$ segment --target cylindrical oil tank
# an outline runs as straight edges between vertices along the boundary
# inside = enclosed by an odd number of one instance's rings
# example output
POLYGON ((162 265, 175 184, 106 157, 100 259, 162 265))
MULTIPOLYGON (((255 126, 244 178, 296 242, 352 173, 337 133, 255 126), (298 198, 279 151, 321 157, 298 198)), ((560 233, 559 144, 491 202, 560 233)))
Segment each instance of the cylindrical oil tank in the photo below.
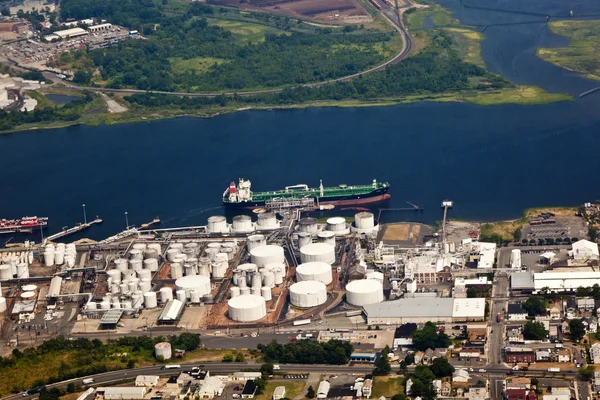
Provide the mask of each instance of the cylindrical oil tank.
POLYGON ((346 222, 344 218, 342 217, 332 217, 327 219, 327 230, 330 231, 338 233, 343 233, 346 229, 346 222))
POLYGON ((361 212, 356 214, 355 215, 355 221, 354 223, 357 229, 371 229, 375 226, 374 221, 374 217, 373 213, 369 212, 361 212))
POLYGON ((262 280, 261 276, 258 272, 254 272, 252 276, 251 287, 254 288, 260 288, 262 285, 262 280))
POLYGON ((172 358, 172 351, 171 344, 168 342, 160 342, 156 344, 155 345, 155 357, 160 360, 162 357, 162 360, 167 360, 172 358))
POLYGON ((384 301, 384 296, 382 283, 376 280, 370 279, 364 279, 360 280, 356 280, 351 282, 346 285, 346 301, 350 304, 357 306, 361 306, 378 303, 384 301))
POLYGON ((245 233, 254 231, 254 227, 250 216, 244 215, 238 215, 233 218, 232 227, 232 231, 238 233, 245 233))
POLYGON ((22 279, 30 278, 29 277, 29 271, 28 264, 26 263, 20 263, 18 264, 17 265, 17 278, 22 279))
POLYGON ((184 245, 184 243, 179 242, 175 242, 170 245, 170 248, 173 248, 179 250, 179 252, 182 252, 184 245))
POLYGON ((317 234, 318 239, 320 243, 325 243, 330 245, 335 246, 335 232, 331 231, 322 231, 317 234))
POLYGON ((210 261, 214 261, 216 257, 216 254, 220 253, 220 248, 216 248, 212 247, 214 248, 207 248, 205 251, 206 256, 208 257, 210 261))
POLYGON ((264 230, 276 229, 279 227, 279 223, 277 219, 275 214, 270 212, 265 212, 267 213, 260 214, 258 215, 258 219, 257 224, 259 229, 266 229, 264 230))
POLYGON ((97 308, 97 303, 92 301, 88 301, 90 302, 86 303, 86 310, 96 310, 97 308))
POLYGON ((301 219, 298 223, 300 232, 316 233, 318 229, 317 220, 314 218, 310 217, 306 217, 301 219))
POLYGON ((37 285, 33 284, 29 284, 22 286, 22 290, 25 291, 37 291, 38 288, 37 285))
POLYGON ((158 269, 158 259, 154 258, 146 258, 145 260, 144 258, 143 265, 144 269, 146 269, 150 271, 157 271, 158 269))
POLYGON ((222 243, 220 242, 212 242, 207 244, 207 248, 212 248, 221 249, 222 245, 222 243))
POLYGON ((140 279, 139 287, 141 291, 145 293, 151 291, 152 285, 151 280, 149 279, 142 279, 141 281, 140 279))
POLYGON ((146 269, 143 269, 136 272, 137 276, 140 280, 145 279, 151 279, 152 277, 152 273, 150 270, 146 269))
POLYGON ((269 270, 270 271, 265 271, 265 273, 263 275, 263 284, 266 288, 267 287, 271 288, 275 286, 275 276, 273 271, 269 270))
POLYGON ((199 304, 200 302, 201 296, 199 291, 197 290, 191 290, 190 293, 190 302, 193 304, 199 304))
POLYGON ((128 270, 128 262, 126 259, 120 258, 114 261, 116 269, 122 272, 124 272, 128 270))
POLYGON ((227 254, 220 252, 215 255, 215 262, 225 262, 225 264, 228 260, 227 254))
POLYGON ((321 243, 313 243, 300 248, 301 258, 302 263, 315 262, 323 262, 331 264, 335 263, 335 248, 329 244, 321 243))
POLYGON ((127 283, 120 283, 119 286, 119 292, 124 295, 127 295, 129 292, 129 288, 127 283))
POLYGON ((120 291, 120 288, 118 284, 111 284, 110 287, 111 294, 116 295, 118 295, 120 291))
POLYGON ((181 253, 179 249, 170 247, 167 251, 167 260, 170 260, 168 261, 173 262, 176 256, 181 253))
POLYGON ((230 318, 235 321, 242 322, 248 322, 260 320, 266 316, 266 307, 264 298, 256 295, 241 295, 228 300, 228 307, 229 309, 228 313, 230 318))
POLYGON ((379 282, 383 283, 384 278, 384 274, 382 272, 372 271, 373 272, 368 272, 366 275, 366 279, 370 279, 379 281, 379 282))
POLYGON ((197 242, 191 242, 184 245, 184 251, 186 254, 190 254, 197 255, 199 252, 199 243, 197 242))
POLYGON ((134 243, 132 247, 133 249, 142 250, 142 252, 147 248, 147 244, 145 243, 134 243))
POLYGON ((64 264, 65 258, 65 252, 64 248, 58 249, 58 247, 55 251, 55 265, 57 265, 59 266, 64 264))
POLYGON ((184 275, 187 276, 191 276, 196 275, 196 268, 191 264, 186 264, 188 263, 184 264, 184 275))
POLYGON ((163 303, 163 304, 173 299, 173 292, 171 288, 167 287, 164 287, 159 290, 160 294, 161 303, 163 303))
POLYGON ((261 288, 261 295, 264 299, 266 301, 270 301, 272 300, 272 296, 271 287, 266 286, 261 288))
POLYGON ((235 254, 233 248, 223 248, 222 247, 221 252, 227 256, 227 260, 229 261, 233 260, 235 254))
POLYGON ((50 267, 54 266, 55 260, 55 254, 53 249, 50 249, 46 248, 44 252, 44 260, 46 267, 50 267))
POLYGON ((312 237, 311 233, 305 232, 299 232, 298 235, 298 244, 299 248, 305 247, 304 246, 312 243, 312 237))
POLYGON ((296 269, 296 278, 298 282, 305 281, 318 281, 323 283, 327 285, 331 283, 333 278, 332 275, 332 269, 330 264, 323 262, 307 262, 299 265, 296 269))
POLYGON ((143 269, 143 261, 140 259, 129 259, 130 269, 134 271, 138 271, 143 269))
POLYGON ((33 299, 36 295, 37 294, 33 291, 27 291, 22 293, 21 294, 21 298, 26 299, 26 300, 33 299))
POLYGON ((250 290, 252 295, 262 296, 261 295, 261 287, 252 287, 250 290))
POLYGON ((283 247, 275 245, 264 245, 253 248, 250 252, 252 263, 256 264, 259 267, 263 267, 270 263, 283 263, 285 259, 283 247))
POLYGON ((306 308, 314 307, 325 303, 327 299, 326 287, 324 283, 316 281, 301 281, 290 286, 290 300, 291 304, 297 307, 306 308))
POLYGON ((187 255, 183 253, 179 253, 181 254, 177 254, 174 258, 174 262, 178 263, 183 264, 187 261, 187 255))
POLYGON ((239 296, 241 294, 240 289, 239 287, 235 287, 235 286, 230 288, 230 297, 233 298, 239 296))
POLYGON ((191 290, 195 290, 197 292, 199 297, 209 294, 211 291, 210 279, 208 277, 200 275, 193 276, 187 276, 176 280, 175 284, 178 290, 186 290, 186 297, 190 297, 191 290))
POLYGON ((212 264, 212 278, 215 279, 223 279, 225 276, 228 266, 228 265, 227 261, 223 262, 217 262, 212 264))
POLYGON ((158 305, 156 292, 149 291, 151 292, 148 292, 144 293, 144 299, 145 307, 149 309, 156 308, 158 305))
POLYGON ((124 309, 128 309, 128 310, 133 308, 133 303, 131 299, 126 299, 121 302, 121 307, 124 309))
POLYGON ((144 252, 144 260, 151 259, 159 260, 159 253, 157 250, 148 248, 144 252))
POLYGON ((207 228, 210 233, 225 233, 229 232, 229 230, 226 219, 224 216, 212 216, 208 218, 208 224, 207 228))
POLYGON ((117 309, 121 308, 121 303, 119 298, 118 297, 114 297, 111 302, 111 308, 117 309))
POLYGON ((132 248, 129 254, 130 256, 130 260, 134 259, 139 260, 143 260, 143 250, 132 248))
POLYGON ((181 302, 185 303, 187 297, 186 295, 186 291, 184 290, 177 290, 176 293, 177 300, 178 300, 181 302))
POLYGON ((256 264, 250 263, 244 263, 246 264, 242 264, 238 265, 237 270, 242 271, 246 274, 247 274, 259 271, 258 270, 258 266, 256 264))
POLYGON ((200 275, 209 277, 210 275, 209 266, 205 264, 200 264, 199 267, 199 272, 198 274, 200 275))
POLYGON ((251 289, 247 287, 244 287, 240 288, 240 294, 241 296, 250 295, 251 291, 251 289))
POLYGON ((177 263, 174 263, 170 265, 171 279, 178 279, 183 277, 183 268, 181 264, 177 263))
POLYGON ((139 309, 143 307, 144 303, 144 299, 143 292, 139 291, 136 291, 132 296, 132 304, 133 308, 139 309))
POLYGON ((12 271, 11 266, 7 264, 2 264, 4 265, 0 265, 0 279, 3 280, 7 280, 12 279, 12 271))
POLYGON ((6 298, 2 297, 0 297, 0 314, 2 314, 6 312, 7 308, 6 298))
POLYGON ((275 285, 279 285, 282 284, 285 276, 285 271, 284 267, 280 267, 273 269, 274 277, 274 281, 275 285))
POLYGON ((110 309, 111 305, 111 303, 109 302, 104 301, 100 303, 100 309, 105 310, 106 310, 110 309))
POLYGON ((248 237, 247 244, 247 248, 250 252, 253 248, 261 246, 266 245, 266 241, 265 236, 260 234, 255 234, 257 235, 251 235, 248 237))
POLYGON ((153 250, 157 252, 160 255, 162 255, 162 251, 161 244, 159 243, 151 243, 146 247, 150 250, 153 250))
POLYGON ((138 280, 133 280, 135 281, 129 281, 128 286, 128 290, 133 293, 133 292, 137 291, 139 282, 138 280))

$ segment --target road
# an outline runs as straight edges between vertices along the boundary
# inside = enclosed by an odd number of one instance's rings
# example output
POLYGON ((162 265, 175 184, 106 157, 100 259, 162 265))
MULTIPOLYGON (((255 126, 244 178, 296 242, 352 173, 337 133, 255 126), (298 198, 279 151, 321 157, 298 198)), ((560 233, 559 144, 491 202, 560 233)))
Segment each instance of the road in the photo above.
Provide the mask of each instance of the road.
MULTIPOLYGON (((495 272, 494 281, 492 292, 492 301, 490 309, 490 331, 488 343, 488 370, 495 370, 498 365, 502 363, 502 351, 504 338, 502 321, 497 322, 497 315, 500 314, 504 315, 504 311, 506 308, 508 292, 509 279, 507 273, 495 272)), ((502 383, 504 379, 504 375, 490 375, 490 394, 492 399, 500 399, 502 394, 502 383)))

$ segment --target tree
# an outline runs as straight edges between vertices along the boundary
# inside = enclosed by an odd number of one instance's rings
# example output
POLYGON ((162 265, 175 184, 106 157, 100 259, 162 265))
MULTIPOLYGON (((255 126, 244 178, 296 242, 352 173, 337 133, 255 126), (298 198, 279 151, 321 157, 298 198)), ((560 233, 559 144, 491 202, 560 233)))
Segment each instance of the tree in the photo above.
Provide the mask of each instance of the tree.
POLYGON ((408 353, 404 360, 407 365, 411 365, 414 364, 415 360, 414 353, 408 353))
POLYGON ((517 228, 513 233, 513 236, 514 242, 518 242, 520 240, 521 236, 521 228, 517 228))
POLYGON ((388 355, 390 351, 389 346, 386 345, 380 356, 375 363, 375 367, 373 371, 373 376, 382 376, 387 375, 391 372, 391 368, 388 355))
POLYGON ((476 298, 477 296, 477 292, 475 288, 473 287, 469 287, 466 292, 468 298, 476 298))
POLYGON ((242 352, 238 352, 236 355, 235 360, 235 362, 244 362, 245 358, 243 353, 242 352))
POLYGON ((581 320, 579 319, 574 319, 569 322, 569 326, 570 336, 573 341, 578 341, 582 339, 585 335, 586 333, 585 327, 581 320))
POLYGON ((594 366, 590 365, 589 366, 582 368, 578 369, 578 375, 582 380, 586 381, 590 381, 594 376, 595 370, 594 366))
POLYGON ((546 312, 546 304, 544 299, 540 296, 530 296, 522 305, 524 309, 528 312, 531 317, 536 315, 543 314, 546 312))
POLYGON ((396 395, 392 396, 391 400, 406 400, 409 398, 406 395, 402 394, 394 394, 396 395))
POLYGON ((260 371, 262 376, 264 377, 268 377, 269 375, 273 375, 274 369, 274 368, 273 364, 269 363, 265 363, 261 365, 260 371))
POLYGON ((73 78, 73 82, 83 84, 88 84, 92 78, 92 74, 90 72, 83 70, 77 70, 75 73, 73 78))
POLYGON ((127 368, 129 369, 133 369, 135 366, 135 360, 133 359, 129 359, 129 361, 127 363, 127 368))
POLYGON ((546 330, 544 324, 540 322, 529 321, 524 325, 523 335, 526 340, 541 340, 546 337, 548 332, 546 330))
POLYGON ((436 333, 436 325, 429 321, 425 325, 422 330, 415 330, 413 333, 413 343, 416 349, 423 351, 431 347, 431 349, 448 347, 450 343, 450 339, 444 332, 436 333))
POLYGON ((311 399, 315 397, 315 391, 313 387, 311 386, 309 386, 307 390, 306 397, 309 399, 311 399))
POLYGON ((266 386, 266 380, 263 378, 257 378, 259 379, 255 379, 256 390, 256 394, 261 394, 263 393, 266 386))
POLYGON ((75 384, 76 383, 72 382, 68 384, 66 389, 67 391, 67 393, 74 393, 75 391, 75 384))
POLYGON ((434 359, 432 363, 431 370, 437 378, 443 378, 441 377, 451 376, 455 369, 448 361, 446 358, 439 357, 434 359))
POLYGON ((223 356, 222 361, 223 362, 233 362, 234 357, 233 356, 232 354, 227 354, 223 356))

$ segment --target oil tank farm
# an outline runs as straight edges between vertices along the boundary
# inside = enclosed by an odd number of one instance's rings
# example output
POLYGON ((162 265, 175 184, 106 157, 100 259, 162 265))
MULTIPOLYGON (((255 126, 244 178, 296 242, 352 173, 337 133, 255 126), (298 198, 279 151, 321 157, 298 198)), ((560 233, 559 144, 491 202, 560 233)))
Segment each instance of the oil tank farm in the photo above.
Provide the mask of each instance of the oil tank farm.
POLYGON ((324 283, 326 286, 332 282, 332 269, 330 264, 324 262, 320 262, 311 262, 300 264, 296 269, 296 278, 298 282, 307 281, 318 281, 324 283))
POLYGON ((256 264, 259 267, 263 267, 271 263, 283 263, 285 260, 284 251, 283 247, 275 245, 264 245, 253 248, 250 252, 252 263, 256 264))
POLYGON ((251 322, 259 320, 266 316, 266 309, 265 300, 263 297, 256 295, 242 295, 231 298, 228 302, 228 310, 229 318, 238 322, 251 322))
POLYGON ((382 302, 384 299, 383 287, 382 283, 377 280, 371 279, 363 279, 361 280, 356 280, 351 282, 346 285, 346 300, 350 305, 360 306, 382 302))
POLYGON ((302 263, 315 262, 322 262, 332 264, 335 262, 335 248, 329 244, 323 243, 312 243, 304 246, 300 248, 300 252, 301 258, 302 263))
POLYGON ((290 301, 292 305, 301 308, 309 308, 318 306, 326 302, 327 296, 326 287, 324 283, 316 281, 304 281, 293 284, 290 288, 290 301))

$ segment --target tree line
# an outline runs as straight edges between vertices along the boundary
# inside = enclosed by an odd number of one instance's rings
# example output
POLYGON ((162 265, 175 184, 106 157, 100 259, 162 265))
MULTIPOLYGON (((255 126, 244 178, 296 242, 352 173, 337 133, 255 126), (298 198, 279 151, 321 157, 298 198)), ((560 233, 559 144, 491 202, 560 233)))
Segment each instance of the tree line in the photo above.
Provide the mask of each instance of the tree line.
POLYGON ((330 364, 339 365, 348 363, 354 347, 348 342, 334 339, 324 343, 311 340, 299 340, 294 342, 283 344, 279 344, 274 340, 270 343, 266 345, 260 344, 257 347, 263 355, 265 362, 269 363, 276 362, 294 363, 301 364, 330 364))

